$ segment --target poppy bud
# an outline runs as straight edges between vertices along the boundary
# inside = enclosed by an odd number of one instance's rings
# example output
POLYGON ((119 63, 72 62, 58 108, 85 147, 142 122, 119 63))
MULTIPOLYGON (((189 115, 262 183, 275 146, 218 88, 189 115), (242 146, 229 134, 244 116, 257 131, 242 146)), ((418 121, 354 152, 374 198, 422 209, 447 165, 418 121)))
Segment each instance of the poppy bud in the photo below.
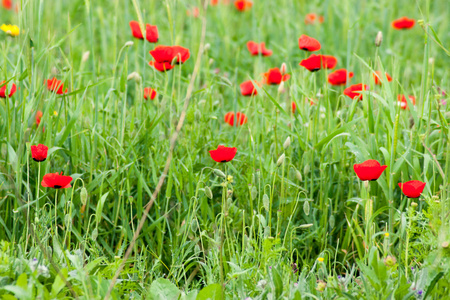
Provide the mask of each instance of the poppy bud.
POLYGON ((205 187, 204 191, 206 196, 210 199, 213 199, 213 195, 211 190, 208 186, 206 187, 205 187))
POLYGON ((285 82, 281 82, 278 88, 278 93, 280 93, 280 94, 285 92, 284 83, 285 82))
POLYGON ((317 284, 316 289, 317 291, 322 292, 324 291, 327 285, 324 281, 320 280, 319 280, 317 284))
POLYGON ((364 185, 365 189, 368 189, 369 187, 369 182, 368 181, 364 181, 364 185))
POLYGON ((447 242, 443 242, 441 245, 444 249, 445 247, 445 249, 449 247, 449 242, 445 241, 447 242))
POLYGON ((290 137, 288 136, 283 145, 284 149, 286 149, 290 146, 291 142, 290 137))
POLYGON ((282 63, 280 70, 281 74, 285 74, 286 72, 286 68, 287 68, 285 63, 282 63))
POLYGON ((125 46, 129 47, 135 44, 134 43, 133 41, 129 41, 125 43, 125 46))
POLYGON ((205 43, 204 50, 205 52, 209 50, 210 49, 210 45, 208 42, 206 45, 205 43))
POLYGON ((98 236, 98 229, 96 228, 95 227, 92 233, 92 237, 91 235, 92 239, 92 240, 96 241, 96 240, 98 236))
POLYGON ((419 205, 415 202, 411 202, 411 206, 415 208, 416 207, 419 205))
POLYGON ((309 174, 310 170, 310 168, 309 164, 306 164, 304 168, 304 173, 305 175, 309 174))
MULTIPOLYGON (((212 65, 214 63, 214 59, 210 58, 209 63, 209 65, 212 65)), ((217 75, 220 71, 221 70, 217 69, 216 68, 215 72, 217 75), (216 72, 216 70, 219 70, 219 71, 216 72)))
POLYGON ((380 47, 381 44, 383 39, 383 35, 381 31, 379 31, 376 36, 375 41, 375 43, 376 47, 380 47))
POLYGON ((213 173, 217 176, 219 177, 226 178, 226 176, 221 170, 217 169, 213 169, 213 173))
POLYGON ((285 154, 283 153, 279 158, 277 161, 277 167, 278 167, 282 164, 284 163, 285 159, 285 154))
POLYGON ((84 63, 88 60, 90 55, 90 51, 87 51, 83 53, 82 58, 82 62, 84 63))
POLYGON ((140 77, 139 73, 135 72, 133 72, 129 74, 127 78, 127 80, 135 80, 136 82, 140 82, 141 80, 141 75, 140 77))
POLYGON ((310 206, 309 201, 305 201, 303 206, 303 210, 305 214, 306 215, 308 216, 310 212, 310 206))
POLYGON ((83 206, 86 205, 87 201, 88 193, 87 194, 87 190, 84 186, 81 190, 80 194, 80 198, 81 202, 83 205, 83 206))
POLYGON ((300 172, 301 171, 296 170, 295 174, 296 178, 300 181, 302 181, 302 176, 300 172))
POLYGON ((255 200, 257 196, 257 189, 254 185, 251 190, 251 196, 252 200, 255 200))
POLYGON ((384 262, 387 267, 391 267, 395 265, 396 263, 397 262, 395 257, 391 256, 387 256, 384 260, 384 262))
POLYGON ((263 197, 263 205, 266 211, 269 211, 270 207, 268 206, 270 206, 270 202, 269 198, 267 194, 264 194, 263 197))

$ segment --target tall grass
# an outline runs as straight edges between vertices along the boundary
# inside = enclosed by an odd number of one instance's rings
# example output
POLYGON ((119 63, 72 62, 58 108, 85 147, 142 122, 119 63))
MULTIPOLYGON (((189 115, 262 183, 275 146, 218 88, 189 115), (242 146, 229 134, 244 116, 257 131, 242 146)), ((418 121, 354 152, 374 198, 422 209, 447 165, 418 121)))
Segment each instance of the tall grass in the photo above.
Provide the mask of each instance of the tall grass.
POLYGON ((211 297, 266 299, 388 298, 405 299, 409 297, 441 299, 449 295, 450 283, 449 241, 450 177, 449 103, 442 90, 449 90, 449 12, 446 0, 356 1, 256 1, 249 12, 240 13, 231 5, 205 6, 199 1, 170 0, 94 1, 23 1, 18 12, 0 9, 0 23, 18 24, 22 33, 14 39, 1 32, 0 79, 15 83, 19 89, 12 98, 0 99, 0 274, 0 293, 7 299, 82 297, 89 299, 104 299, 111 285, 113 298, 200 299, 211 297), (311 73, 297 64, 309 55, 298 49, 297 40, 302 33, 317 38, 323 46, 319 53, 337 56, 339 67, 355 72, 352 84, 362 82, 370 86, 362 101, 353 101, 343 95, 343 88, 327 85, 328 70, 311 73), (132 38, 128 22, 132 20, 158 25, 161 45, 180 45, 190 49, 191 59, 170 71, 162 74, 147 65, 154 45, 132 38), (238 85, 246 80, 260 81, 262 73, 285 62, 291 76, 282 94, 275 85, 258 87, 258 96, 242 97, 238 85), (365 184, 356 177, 352 165, 373 158, 389 166, 377 181, 365 184), (62 172, 73 177, 72 188, 56 191, 39 185, 45 173, 62 172), (215 163, 207 152, 221 144, 239 148, 236 158, 226 165, 215 163), (420 200, 411 200, 402 194, 397 183, 415 179, 428 183, 420 200), (275 53, 269 57, 251 57, 245 46, 248 40, 263 42, 275 53), (55 76, 69 86, 69 94, 61 96, 46 90, 44 80, 55 76), (50 146, 48 160, 39 164, 30 159, 30 146, 40 143, 50 146), (234 128, 222 121, 228 111, 242 111, 248 116, 248 124, 234 128), (391 21, 404 15, 420 20, 412 30, 396 31, 390 25, 391 21), (417 103, 402 111, 396 101, 398 94, 415 95, 417 103), (375 86, 372 73, 377 70, 389 72, 394 80, 375 86), (303 18, 310 11, 324 16, 324 24, 305 25, 303 18), (159 95, 152 101, 143 99, 143 87, 154 87, 159 95), (383 42, 378 49, 373 42, 378 31, 383 31, 383 42), (185 12, 199 6, 200 18, 194 18, 185 12), (44 113, 39 127, 34 118, 38 109, 44 113), (207 32, 202 40, 203 16, 207 32), (127 79, 135 71, 141 79, 127 79), (295 114, 291 109, 292 100, 298 105, 295 114))

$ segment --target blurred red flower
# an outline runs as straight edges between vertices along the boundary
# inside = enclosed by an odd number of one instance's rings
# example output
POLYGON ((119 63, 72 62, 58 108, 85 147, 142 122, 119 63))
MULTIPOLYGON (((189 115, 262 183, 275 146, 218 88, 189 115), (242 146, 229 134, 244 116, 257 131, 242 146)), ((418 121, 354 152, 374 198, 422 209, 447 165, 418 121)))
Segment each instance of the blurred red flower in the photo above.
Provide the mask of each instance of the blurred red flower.
POLYGON ((48 147, 42 144, 38 144, 36 147, 36 145, 32 145, 31 148, 32 159, 35 161, 40 162, 45 161, 47 158, 48 147))
MULTIPOLYGON (((0 98, 6 98, 7 93, 8 95, 7 88, 7 84, 3 85, 5 86, 0 87, 0 98)), ((8 97, 12 97, 16 91, 17 89, 15 84, 13 83, 11 87, 11 89, 9 93, 8 97)), ((6 82, 7 81, 1 81, 0 84, 0 86, 6 82)))
POLYGON ((194 7, 194 8, 191 9, 193 10, 187 10, 187 16, 191 16, 192 14, 192 17, 197 18, 198 18, 200 13, 199 14, 199 9, 198 7, 194 7))
POLYGON ((297 107, 296 103, 293 101, 292 101, 291 105, 292 109, 292 113, 294 113, 295 114, 297 107))
POLYGON ((174 67, 173 63, 176 64, 181 64, 185 62, 190 56, 189 50, 183 47, 179 46, 158 46, 153 50, 149 52, 156 61, 150 61, 149 64, 159 71, 163 72, 170 70, 174 67))
POLYGON ((9 10, 12 9, 12 0, 2 0, 2 4, 4 8, 9 10))
POLYGON ((347 79, 353 78, 354 74, 353 72, 349 72, 345 69, 339 69, 333 72, 328 75, 328 82, 332 85, 344 85, 347 83, 347 79))
POLYGON ((250 80, 244 82, 240 85, 241 93, 244 96, 248 96, 257 95, 257 90, 252 81, 250 80))
MULTIPOLYGON (((246 124, 248 119, 247 120, 247 116, 243 113, 239 112, 236 113, 237 126, 246 124)), ((234 126, 235 116, 234 112, 228 112, 225 116, 223 120, 231 126, 234 126)))
POLYGON ((271 85, 278 85, 283 81, 287 81, 290 77, 290 75, 288 74, 282 74, 282 73, 279 68, 271 68, 273 69, 269 69, 269 71, 263 74, 264 78, 264 83, 271 85))
MULTIPOLYGON (((408 109, 408 103, 406 98, 405 95, 398 95, 397 98, 397 102, 400 107, 404 110, 408 109)), ((408 97, 411 103, 415 106, 416 102, 416 100, 414 96, 410 95, 408 97)))
POLYGON ((317 51, 321 49, 321 45, 320 42, 313 38, 303 34, 299 39, 298 44, 299 42, 299 48, 302 50, 308 51, 310 52, 317 51))
POLYGON ((42 179, 41 185, 44 187, 48 187, 56 189, 69 188, 72 186, 70 184, 73 178, 70 176, 66 176, 62 175, 62 171, 61 174, 55 173, 49 173, 43 176, 43 181, 42 179))
MULTIPOLYGON (((146 38, 148 42, 153 43, 157 43, 159 38, 158 30, 156 25, 154 25, 146 24, 146 31, 145 29, 146 34, 146 38)), ((130 21, 129 25, 132 31, 132 35, 136 38, 140 39, 144 39, 142 31, 140 27, 139 22, 135 21, 130 21)))
POLYGON ((312 25, 316 23, 316 20, 319 23, 323 23, 324 21, 324 17, 322 16, 318 16, 314 13, 310 13, 305 16, 305 20, 304 21, 306 25, 312 25))
POLYGON ((37 111, 35 118, 37 126, 39 126, 39 125, 41 121, 41 119, 43 115, 42 111, 37 111))
POLYGON ((63 86, 64 84, 59 80, 54 77, 55 78, 49 79, 46 81, 48 90, 54 92, 59 95, 60 95, 64 94, 68 92, 68 89, 66 89, 63 93, 63 86))
POLYGON ((210 150, 209 152, 212 159, 217 162, 223 162, 221 163, 232 161, 235 156, 237 152, 237 148, 235 147, 226 147, 220 144, 216 150, 210 150))
POLYGON ((147 100, 150 98, 150 100, 154 100, 155 96, 156 98, 157 92, 155 90, 149 87, 145 87, 147 88, 144 88, 144 99, 147 100))
POLYGON ((392 80, 392 78, 386 71, 384 78, 382 78, 382 74, 381 71, 377 71, 373 73, 374 80, 376 85, 382 85, 382 79, 385 79, 389 82, 393 81, 392 80))
POLYGON ((361 84, 357 84, 350 86, 344 90, 344 95, 345 95, 352 99, 362 100, 363 96, 361 92, 361 91, 368 90, 368 86, 360 83, 361 84))
POLYGON ((334 56, 326 55, 318 55, 312 54, 311 56, 306 59, 305 59, 300 62, 300 66, 302 66, 309 70, 309 71, 314 72, 320 70, 323 66, 323 68, 332 69, 336 66, 337 62, 337 60, 334 56))
POLYGON ((363 181, 372 180, 370 181, 376 180, 380 177, 383 172, 387 167, 386 165, 382 165, 376 160, 368 160, 360 164, 355 164, 354 166, 354 170, 359 179, 363 181))
POLYGON ((240 11, 245 11, 251 8, 253 4, 253 2, 249 0, 236 0, 234 3, 236 8, 240 11))
POLYGON ((406 17, 402 17, 393 21, 391 24, 394 29, 401 30, 411 29, 415 25, 415 21, 414 19, 410 19, 406 17))
POLYGON ((399 186, 403 193, 409 198, 419 198, 423 191, 426 184, 427 183, 416 180, 413 180, 403 183, 398 183, 399 186))
POLYGON ((247 44, 248 51, 252 54, 250 55, 256 56, 260 54, 264 56, 271 56, 273 52, 274 51, 266 49, 265 44, 264 42, 263 42, 259 44, 253 41, 249 41, 247 44))

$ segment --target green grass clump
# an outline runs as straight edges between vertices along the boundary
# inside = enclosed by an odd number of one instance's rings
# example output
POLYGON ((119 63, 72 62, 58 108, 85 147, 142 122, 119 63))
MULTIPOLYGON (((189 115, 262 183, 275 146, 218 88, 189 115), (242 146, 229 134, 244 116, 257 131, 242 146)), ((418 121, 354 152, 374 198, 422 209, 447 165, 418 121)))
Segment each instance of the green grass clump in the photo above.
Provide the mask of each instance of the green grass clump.
POLYGON ((0 30, 0 80, 18 87, 13 97, 0 98, 0 295, 5 299, 52 299, 56 298, 115 299, 446 299, 450 293, 450 197, 449 82, 450 46, 448 2, 444 0, 319 1, 255 0, 251 9, 240 13, 232 3, 212 6, 196 0, 130 0, 13 1, 19 10, 0 8, 0 24, 17 24, 21 32, 15 38, 0 30), (318 39, 323 47, 318 53, 337 57, 337 69, 345 68, 355 74, 346 86, 333 86, 326 82, 330 69, 311 73, 298 64, 310 55, 298 48, 298 39, 302 33, 318 39), (167 72, 158 72, 148 64, 155 45, 182 46, 190 50, 190 59, 167 72), (256 96, 242 97, 239 84, 250 79, 259 84, 268 70, 285 64, 290 78, 280 86, 260 85, 256 96), (377 181, 363 182, 356 175, 352 166, 373 158, 388 167, 377 181), (159 38, 157 45, 133 37, 128 23, 133 20, 158 26, 159 38), (57 172, 72 176, 71 188, 57 190, 41 186, 44 174, 57 172), (427 182, 419 199, 406 198, 397 185, 410 180, 427 182), (215 163, 208 152, 222 145, 238 148, 231 163, 215 163), (359 83, 368 84, 362 101, 352 100, 342 93, 347 86, 359 83), (249 41, 265 42, 273 56, 251 56, 245 44, 249 41), (417 21, 413 29, 400 31, 391 27, 391 21, 405 15, 417 21), (248 117, 243 126, 230 126, 224 122, 225 113, 239 111, 248 117), (48 145, 48 159, 39 163, 32 160, 30 145, 48 145), (61 95, 47 90, 45 79, 59 78, 69 93, 61 95), (389 72, 393 80, 375 86, 373 71, 389 72), (415 95, 415 106, 409 98, 406 111, 397 104, 397 95, 415 95), (323 16, 323 23, 304 24, 308 12, 323 16), (158 91, 155 100, 143 100, 145 86, 158 91), (384 36, 380 46, 375 46, 375 38, 380 30, 384 36), (35 119, 38 111, 43 112, 38 125, 35 119), (199 17, 192 16, 195 6, 199 9, 199 17))

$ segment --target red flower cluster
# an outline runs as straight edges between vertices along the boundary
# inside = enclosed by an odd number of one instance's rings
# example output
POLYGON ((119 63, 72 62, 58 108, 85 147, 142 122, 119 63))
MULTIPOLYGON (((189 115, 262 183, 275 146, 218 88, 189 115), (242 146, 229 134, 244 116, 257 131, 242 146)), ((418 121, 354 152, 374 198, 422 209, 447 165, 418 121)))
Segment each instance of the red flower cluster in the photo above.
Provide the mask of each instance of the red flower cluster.
POLYGON ((8 95, 7 87, 6 81, 1 81, 0 84, 1 88, 0 86, 0 98, 6 98, 8 96, 10 99, 13 96, 16 91, 16 85, 13 83, 11 87, 11 88, 8 95))
POLYGON ((67 88, 64 92, 63 89, 63 85, 64 85, 61 81, 56 79, 57 78, 54 78, 46 80, 48 90, 54 92, 59 95, 65 94, 69 91, 68 90, 67 88))
MULTIPOLYGON (((247 117, 244 113, 238 112, 236 114, 236 122, 237 120, 236 126, 243 125, 247 123, 247 117)), ((228 112, 225 116, 223 120, 231 126, 234 126, 235 116, 234 112, 228 112)))
POLYGON ((189 59, 190 55, 189 50, 183 47, 179 46, 157 46, 154 50, 150 51, 150 55, 151 54, 155 61, 150 61, 149 64, 159 71, 164 72, 172 69, 176 66, 173 64, 181 64, 185 62, 189 59))
MULTIPOLYGON (((146 36, 146 40, 151 43, 157 43, 159 39, 158 29, 156 25, 154 25, 146 24, 145 34, 146 36)), ((144 38, 139 22, 135 21, 131 21, 129 24, 132 32, 132 35, 136 38, 140 39, 144 39, 144 38)))
POLYGON ((263 56, 271 56, 273 52, 274 51, 266 49, 265 44, 264 42, 263 42, 259 44, 253 41, 249 41, 247 44, 248 51, 252 54, 250 55, 256 56, 261 54, 263 56))

